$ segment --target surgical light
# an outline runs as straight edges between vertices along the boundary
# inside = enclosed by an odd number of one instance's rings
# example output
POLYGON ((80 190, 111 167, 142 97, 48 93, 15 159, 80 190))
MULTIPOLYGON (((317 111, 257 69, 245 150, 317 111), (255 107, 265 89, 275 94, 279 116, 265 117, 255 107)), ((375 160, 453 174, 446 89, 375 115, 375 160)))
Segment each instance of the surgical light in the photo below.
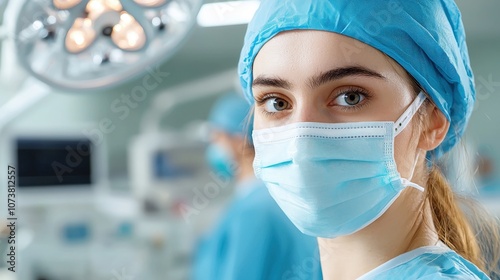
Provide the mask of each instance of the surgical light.
POLYGON ((143 71, 150 65, 155 64, 170 57, 184 40, 188 32, 194 25, 202 0, 14 0, 20 8, 14 35, 18 59, 30 74, 49 85, 64 89, 75 90, 87 90, 111 86, 127 80, 143 71))

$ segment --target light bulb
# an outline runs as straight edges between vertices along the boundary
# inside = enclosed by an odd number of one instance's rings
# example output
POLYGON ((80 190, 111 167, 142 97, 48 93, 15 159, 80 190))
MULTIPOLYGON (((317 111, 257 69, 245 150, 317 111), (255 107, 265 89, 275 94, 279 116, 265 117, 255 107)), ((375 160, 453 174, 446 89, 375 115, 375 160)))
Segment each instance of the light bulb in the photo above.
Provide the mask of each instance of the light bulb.
POLYGON ((142 6, 151 7, 156 7, 162 5, 166 3, 166 0, 135 0, 133 1, 142 6))
POLYGON ((72 53, 76 53, 80 52, 84 50, 94 41, 96 34, 95 30, 92 27, 92 22, 89 18, 82 19, 84 18, 77 18, 72 26, 66 35, 65 44, 67 50, 72 53))
POLYGON ((121 13, 120 18, 120 23, 125 24, 123 25, 127 25, 133 23, 135 20, 131 15, 125 12, 123 13, 121 13))
POLYGON ((94 15, 94 17, 98 16, 104 13, 109 11, 113 11, 120 12, 123 8, 119 0, 91 0, 87 3, 86 10, 87 12, 94 15))
POLYGON ((82 1, 80 0, 53 0, 53 2, 54 6, 58 9, 64 10, 72 8, 77 5, 82 1))
POLYGON ((133 51, 141 49, 145 45, 146 39, 145 33, 141 25, 129 14, 123 11, 120 16, 120 22, 114 26, 112 34, 111 33, 112 40, 118 47, 124 50, 133 51))
POLYGON ((99 0, 91 0, 87 3, 86 10, 89 15, 90 18, 91 16, 92 15, 97 15, 97 16, 103 13, 106 9, 106 8, 103 2, 99 0))
POLYGON ((123 8, 120 2, 120 0, 106 0, 106 5, 112 9, 119 12, 123 10, 123 8))

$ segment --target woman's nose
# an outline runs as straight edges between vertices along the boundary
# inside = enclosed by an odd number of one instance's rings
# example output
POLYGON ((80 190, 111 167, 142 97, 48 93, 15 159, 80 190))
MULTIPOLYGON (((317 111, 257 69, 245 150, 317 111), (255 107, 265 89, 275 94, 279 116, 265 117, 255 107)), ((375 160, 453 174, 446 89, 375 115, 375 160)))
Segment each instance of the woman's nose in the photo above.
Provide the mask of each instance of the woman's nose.
POLYGON ((293 122, 312 122, 329 123, 334 122, 330 113, 326 105, 314 100, 304 100, 297 103, 293 113, 293 122))

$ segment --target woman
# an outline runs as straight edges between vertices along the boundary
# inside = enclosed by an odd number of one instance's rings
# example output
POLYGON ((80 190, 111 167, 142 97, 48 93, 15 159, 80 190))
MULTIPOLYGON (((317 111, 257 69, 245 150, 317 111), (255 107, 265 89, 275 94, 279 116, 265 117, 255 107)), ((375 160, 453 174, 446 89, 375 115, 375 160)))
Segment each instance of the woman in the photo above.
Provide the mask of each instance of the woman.
POLYGON ((254 166, 256 175, 265 182, 271 194, 291 221, 304 233, 318 237, 324 279, 490 279, 483 271, 490 266, 483 261, 477 241, 470 226, 454 200, 450 187, 433 162, 454 146, 464 131, 473 107, 475 92, 460 13, 452 0, 431 1, 265 0, 261 5, 248 28, 239 64, 240 79, 249 101, 255 102, 253 138, 256 152, 254 166))

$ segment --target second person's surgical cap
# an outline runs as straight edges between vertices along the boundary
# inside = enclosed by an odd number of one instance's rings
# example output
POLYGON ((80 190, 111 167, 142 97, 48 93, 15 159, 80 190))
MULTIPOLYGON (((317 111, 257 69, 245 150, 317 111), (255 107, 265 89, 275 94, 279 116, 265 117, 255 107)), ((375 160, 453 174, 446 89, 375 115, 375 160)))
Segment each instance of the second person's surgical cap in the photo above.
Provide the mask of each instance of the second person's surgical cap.
POLYGON ((247 117, 250 110, 250 106, 242 96, 233 92, 225 94, 217 99, 210 112, 208 120, 212 128, 234 135, 246 136, 250 144, 251 142, 251 131, 253 127, 253 121, 247 122, 247 117))
POLYGON ((280 32, 291 30, 305 29, 327 31, 341 34, 356 39, 381 51, 399 63, 420 84, 451 123, 450 129, 444 141, 432 154, 437 157, 454 146, 463 133, 473 108, 475 97, 473 74, 471 70, 460 11, 452 0, 399 1, 395 0, 369 0, 363 1, 341 0, 263 0, 247 30, 238 68, 241 82, 247 99, 251 104, 254 100, 252 90, 252 69, 254 59, 264 44, 280 32))

